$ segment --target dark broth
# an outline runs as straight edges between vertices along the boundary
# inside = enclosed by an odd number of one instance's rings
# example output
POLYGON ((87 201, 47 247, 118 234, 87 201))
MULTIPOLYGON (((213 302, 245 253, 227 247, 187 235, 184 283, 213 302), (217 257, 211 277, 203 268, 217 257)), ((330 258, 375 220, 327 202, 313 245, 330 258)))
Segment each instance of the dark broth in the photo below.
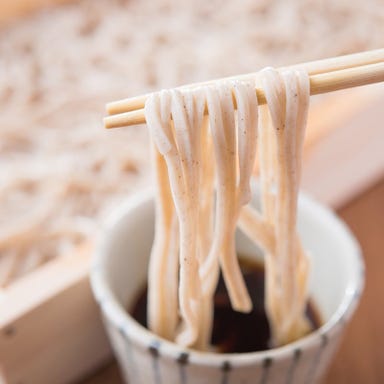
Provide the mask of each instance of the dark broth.
MULTIPOLYGON (((212 336, 212 345, 216 347, 219 352, 224 353, 241 353, 259 351, 269 349, 270 334, 270 330, 264 306, 264 269, 263 265, 249 259, 244 258, 240 258, 240 263, 244 278, 253 303, 253 309, 250 313, 246 314, 234 311, 231 307, 229 298, 221 275, 214 298, 214 322, 212 336)), ((147 300, 147 287, 144 287, 139 293, 137 299, 132 307, 129 311, 136 320, 147 328, 146 314, 147 300)), ((306 314, 313 329, 317 329, 321 324, 321 318, 311 299, 307 306, 306 314)))

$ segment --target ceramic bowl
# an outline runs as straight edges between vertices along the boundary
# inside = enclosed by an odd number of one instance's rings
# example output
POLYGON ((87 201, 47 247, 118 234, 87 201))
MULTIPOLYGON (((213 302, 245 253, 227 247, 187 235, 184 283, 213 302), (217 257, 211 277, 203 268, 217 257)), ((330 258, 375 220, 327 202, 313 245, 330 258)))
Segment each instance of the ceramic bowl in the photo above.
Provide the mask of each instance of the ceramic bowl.
MULTIPOLYGON (((154 219, 154 205, 151 192, 144 192, 131 198, 113 214, 107 224, 95 255, 91 275, 93 292, 100 306, 102 315, 113 349, 126 381, 132 384, 232 384, 317 383, 328 367, 343 331, 358 303, 364 284, 364 266, 358 244, 344 223, 329 210, 305 195, 301 195, 299 201, 298 229, 311 260, 311 271, 309 285, 310 295, 318 307, 324 322, 319 329, 295 342, 282 347, 260 352, 237 354, 220 354, 199 352, 184 348, 160 338, 135 321, 125 309, 131 307, 146 279, 148 260, 153 239, 154 219)), ((237 233, 237 247, 241 253, 254 258, 259 253, 243 234, 237 233)))

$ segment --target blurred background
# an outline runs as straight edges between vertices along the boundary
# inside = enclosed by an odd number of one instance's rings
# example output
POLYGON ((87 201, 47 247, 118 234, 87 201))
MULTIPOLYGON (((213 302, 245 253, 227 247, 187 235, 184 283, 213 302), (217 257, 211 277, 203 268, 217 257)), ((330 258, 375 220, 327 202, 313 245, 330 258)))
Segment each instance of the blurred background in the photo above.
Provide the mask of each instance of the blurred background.
MULTIPOLYGON (((172 0, 66 0, 0 0, 0 315, 2 302, 13 285, 53 259, 72 254, 85 243, 94 243, 106 213, 133 192, 151 184, 146 126, 139 126, 107 131, 102 128, 105 102, 182 84, 256 71, 267 65, 280 66, 384 47, 384 6, 382 0, 279 0, 244 0, 240 1, 172 0)), ((377 85, 313 98, 305 154, 304 187, 345 216, 357 232, 363 227, 360 242, 372 245, 372 233, 384 228, 384 189, 383 122, 383 85, 377 85), (372 215, 361 204, 371 207, 372 215)), ((342 381, 344 371, 336 367, 330 382, 383 382, 383 369, 376 365, 372 368, 363 366, 354 376, 359 381, 342 381)), ((112 365, 110 377, 101 382, 119 382, 117 371, 112 365)), ((372 253, 384 248, 377 235, 372 253)), ((11 365, 3 363, 4 372, 11 365)))

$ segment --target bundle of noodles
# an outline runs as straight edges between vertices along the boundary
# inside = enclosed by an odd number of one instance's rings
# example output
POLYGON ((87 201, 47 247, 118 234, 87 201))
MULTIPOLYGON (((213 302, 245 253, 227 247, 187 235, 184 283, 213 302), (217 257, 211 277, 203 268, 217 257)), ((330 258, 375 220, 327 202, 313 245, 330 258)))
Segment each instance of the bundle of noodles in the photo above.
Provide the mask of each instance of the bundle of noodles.
POLYGON ((309 98, 308 75, 302 72, 285 72, 281 75, 273 69, 265 69, 262 76, 268 107, 262 107, 259 120, 255 84, 235 82, 185 91, 175 90, 159 92, 149 97, 145 107, 146 118, 153 142, 153 156, 157 180, 155 238, 149 267, 148 320, 150 329, 166 339, 173 340, 182 345, 204 350, 208 349, 212 329, 213 297, 221 269, 233 309, 237 311, 248 312, 252 309, 252 303, 243 279, 236 254, 235 235, 237 225, 256 243, 264 249, 266 269, 266 303, 274 344, 279 345, 298 338, 309 330, 304 314, 307 300, 308 263, 296 232, 296 215, 301 155, 309 98), (261 188, 261 212, 247 205, 251 198, 250 181, 258 147, 259 153, 261 188), (206 108, 209 118, 204 116, 206 108))

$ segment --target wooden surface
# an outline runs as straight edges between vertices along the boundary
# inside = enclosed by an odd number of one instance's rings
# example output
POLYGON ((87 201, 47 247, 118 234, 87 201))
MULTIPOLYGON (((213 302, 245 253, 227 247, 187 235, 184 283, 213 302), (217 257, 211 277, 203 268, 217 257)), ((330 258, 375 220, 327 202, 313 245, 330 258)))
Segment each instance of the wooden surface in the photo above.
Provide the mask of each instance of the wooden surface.
POLYGON ((9 384, 18 383, 38 384, 43 383, 56 384, 75 381, 86 372, 91 372, 110 357, 110 350, 99 314, 99 309, 93 298, 88 277, 91 248, 90 244, 86 244, 66 257, 58 258, 53 262, 47 263, 33 273, 27 274, 12 285, 0 299, 1 306, 0 317, 0 384, 4 381, 9 384))
POLYGON ((381 179, 384 173, 384 153, 382 145, 384 141, 384 129, 380 122, 384 121, 384 110, 383 106, 384 94, 384 87, 382 85, 356 90, 347 90, 330 96, 317 105, 313 105, 309 114, 308 129, 304 150, 302 188, 320 201, 336 209, 345 206, 357 196, 361 195, 381 179))
POLYGON ((326 383, 365 383, 374 384, 384 383, 384 308, 383 304, 384 286, 384 179, 379 184, 341 210, 340 214, 349 225, 359 240, 362 247, 366 265, 366 287, 359 307, 346 333, 337 357, 327 377, 326 383))
MULTIPOLYGON (((328 384, 355 384, 365 383, 374 384, 384 383, 384 308, 382 299, 384 294, 384 178, 379 183, 343 208, 339 210, 339 213, 349 225, 359 240, 362 247, 366 263, 367 273, 366 287, 359 307, 344 336, 342 344, 324 382, 328 384)), ((123 384, 116 362, 113 361, 92 376, 80 382, 82 384, 123 384)))

